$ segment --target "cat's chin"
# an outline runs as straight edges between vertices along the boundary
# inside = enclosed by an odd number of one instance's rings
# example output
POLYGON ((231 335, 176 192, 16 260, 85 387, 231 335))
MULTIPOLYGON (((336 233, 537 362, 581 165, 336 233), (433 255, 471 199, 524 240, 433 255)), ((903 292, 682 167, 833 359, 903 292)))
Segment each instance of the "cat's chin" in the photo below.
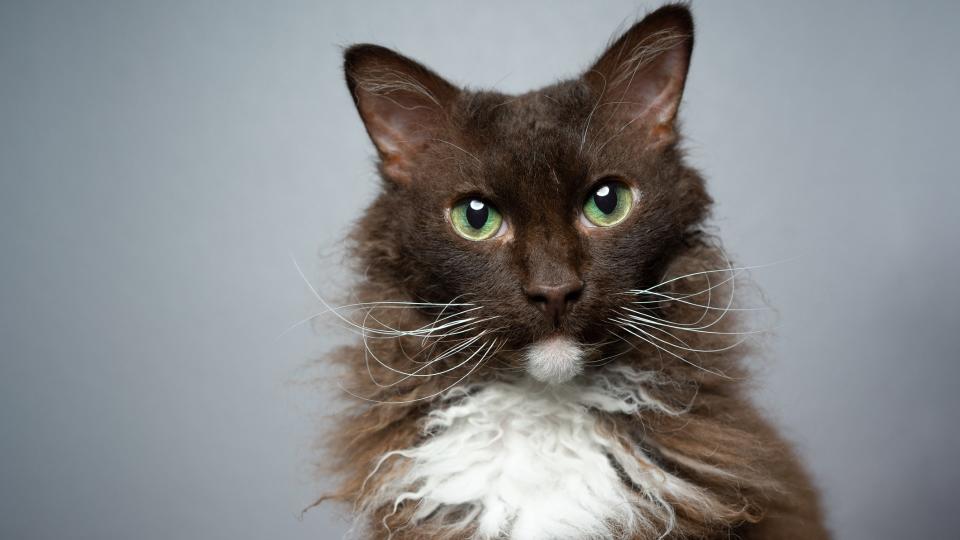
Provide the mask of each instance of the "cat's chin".
POLYGON ((582 372, 585 352, 578 342, 566 336, 560 335, 554 335, 528 346, 525 351, 526 365, 527 372, 536 380, 549 384, 563 384, 582 372))

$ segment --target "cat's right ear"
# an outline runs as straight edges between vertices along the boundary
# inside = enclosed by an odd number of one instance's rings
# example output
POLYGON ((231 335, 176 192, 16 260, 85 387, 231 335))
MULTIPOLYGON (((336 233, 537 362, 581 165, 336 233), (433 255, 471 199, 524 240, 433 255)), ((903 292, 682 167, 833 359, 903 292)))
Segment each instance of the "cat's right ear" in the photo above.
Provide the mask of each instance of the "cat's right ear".
POLYGON ((349 47, 344 53, 344 68, 347 84, 368 133, 379 153, 383 173, 395 183, 405 184, 410 182, 414 163, 418 154, 432 141, 447 122, 450 107, 459 93, 457 88, 422 65, 389 49, 375 45, 363 44, 349 47))

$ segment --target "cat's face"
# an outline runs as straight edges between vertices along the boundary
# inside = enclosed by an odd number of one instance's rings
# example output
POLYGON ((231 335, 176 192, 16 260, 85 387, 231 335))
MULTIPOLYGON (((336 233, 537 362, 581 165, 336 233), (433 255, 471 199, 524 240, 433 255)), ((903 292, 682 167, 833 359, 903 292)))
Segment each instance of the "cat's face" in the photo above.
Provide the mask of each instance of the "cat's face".
POLYGON ((559 382, 580 371, 590 346, 610 339, 608 319, 625 303, 624 292, 656 284, 675 250, 706 212, 709 202, 698 175, 681 163, 674 124, 692 46, 692 24, 685 8, 669 8, 656 11, 623 35, 583 77, 519 96, 460 90, 413 61, 376 46, 356 46, 346 51, 346 76, 365 124, 379 152, 385 188, 362 223, 367 262, 380 280, 387 280, 417 301, 469 303, 487 327, 515 349, 526 349, 528 368, 536 378, 559 382))

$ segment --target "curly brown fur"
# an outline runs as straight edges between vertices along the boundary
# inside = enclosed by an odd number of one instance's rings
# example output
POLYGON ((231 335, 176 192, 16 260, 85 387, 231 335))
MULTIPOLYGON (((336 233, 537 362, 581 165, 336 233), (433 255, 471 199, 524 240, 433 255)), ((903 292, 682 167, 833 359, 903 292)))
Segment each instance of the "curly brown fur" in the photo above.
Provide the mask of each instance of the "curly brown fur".
MULTIPOLYGON (((518 96, 458 89, 422 66, 387 49, 365 44, 346 50, 347 82, 380 156, 383 190, 359 223, 352 239, 361 280, 350 303, 369 303, 340 312, 364 334, 365 344, 340 349, 329 356, 340 368, 341 384, 355 398, 329 434, 327 469, 342 479, 339 490, 327 498, 349 503, 362 514, 361 534, 397 539, 470 538, 478 531, 468 507, 444 509, 421 520, 416 499, 381 505, 376 495, 401 479, 410 464, 389 457, 390 452, 418 447, 435 435, 426 424, 453 387, 524 380, 526 347, 554 335, 571 336, 588 351, 578 381, 600 376, 615 365, 657 375, 646 399, 659 406, 628 414, 596 410, 597 433, 616 444, 611 452, 632 456, 640 471, 668 474, 696 490, 665 499, 666 512, 654 505, 636 511, 651 527, 621 534, 622 538, 655 538, 665 530, 671 538, 826 538, 815 491, 789 445, 782 440, 746 397, 748 347, 736 345, 744 323, 723 305, 734 293, 728 259, 702 228, 711 203, 700 175, 683 161, 675 120, 694 38, 688 9, 669 5, 649 15, 619 38, 583 77, 518 96), (577 222, 583 203, 599 180, 613 178, 643 194, 632 213, 616 227, 595 230, 577 222), (495 205, 507 219, 508 233, 480 243, 454 234, 446 211, 469 195, 495 205), (542 300, 525 291, 542 281, 583 283, 558 314, 545 309, 542 300), (673 326, 623 326, 624 307, 639 297, 649 300, 635 312, 673 326), (435 328, 469 309, 479 323, 451 326, 470 330, 450 336, 435 328), (710 333, 684 330, 696 322, 709 323, 710 333), (660 297, 627 292, 657 288, 660 297), (422 302, 430 305, 380 304, 376 302, 422 302)), ((620 466, 620 480, 643 501, 644 486, 635 484, 629 471, 620 466)))

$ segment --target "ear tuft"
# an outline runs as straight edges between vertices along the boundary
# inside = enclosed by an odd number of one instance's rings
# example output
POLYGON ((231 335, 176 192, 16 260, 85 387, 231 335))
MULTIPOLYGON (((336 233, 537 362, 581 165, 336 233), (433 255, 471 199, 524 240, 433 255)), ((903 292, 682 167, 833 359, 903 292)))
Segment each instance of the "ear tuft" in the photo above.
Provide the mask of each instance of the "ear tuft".
POLYGON ((692 52, 694 29, 692 15, 687 7, 674 4, 665 6, 651 13, 634 25, 610 45, 584 77, 599 101, 598 108, 606 116, 619 122, 623 129, 630 128, 657 145, 675 140, 674 122, 682 95, 692 52))
POLYGON ((451 105, 459 93, 458 89, 422 65, 387 48, 369 44, 350 46, 344 53, 344 69, 348 87, 367 130, 379 153, 383 170, 387 177, 399 183, 410 182, 412 165, 417 155, 445 125, 451 105))

